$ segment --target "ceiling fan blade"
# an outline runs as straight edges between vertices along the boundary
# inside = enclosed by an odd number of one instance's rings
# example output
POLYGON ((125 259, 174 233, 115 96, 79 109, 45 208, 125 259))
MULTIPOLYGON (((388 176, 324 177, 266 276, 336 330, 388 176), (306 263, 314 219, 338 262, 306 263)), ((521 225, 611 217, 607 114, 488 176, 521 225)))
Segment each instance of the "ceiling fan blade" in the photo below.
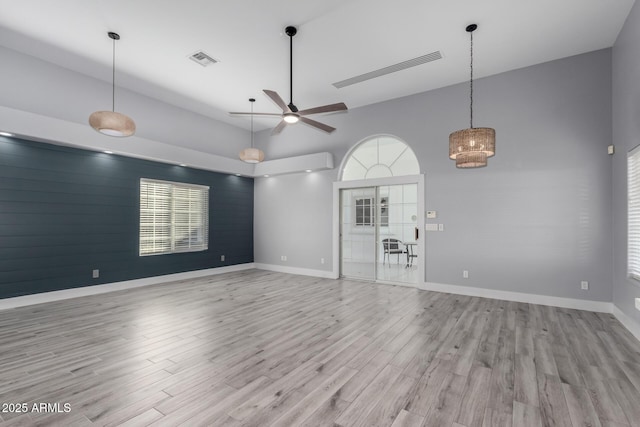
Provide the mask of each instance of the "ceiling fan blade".
POLYGON ((264 113, 252 112, 254 113, 248 112, 229 112, 228 114, 236 116, 248 116, 252 115, 257 116, 278 117, 282 117, 282 113, 264 113))
POLYGON ((262 91, 271 99, 282 109, 284 113, 291 112, 290 108, 287 105, 281 97, 275 91, 267 90, 266 89, 262 91))
POLYGON ((288 123, 283 120, 281 120, 279 124, 273 129, 271 135, 276 135, 280 134, 287 124, 288 123))
POLYGON ((299 119, 299 120, 304 123, 324 131, 328 133, 334 132, 336 128, 327 125, 303 116, 302 115, 299 119))
POLYGON ((312 108, 303 110, 298 112, 298 114, 303 115, 309 115, 313 114, 326 113, 342 111, 346 111, 348 108, 344 103, 340 102, 340 103, 333 104, 312 108))

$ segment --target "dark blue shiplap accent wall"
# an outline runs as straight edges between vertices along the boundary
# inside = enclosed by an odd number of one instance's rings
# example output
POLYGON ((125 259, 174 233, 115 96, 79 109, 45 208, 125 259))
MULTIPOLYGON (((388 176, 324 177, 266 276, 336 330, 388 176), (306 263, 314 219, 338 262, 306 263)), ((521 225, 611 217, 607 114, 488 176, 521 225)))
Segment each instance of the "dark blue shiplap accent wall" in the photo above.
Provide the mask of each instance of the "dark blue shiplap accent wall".
POLYGON ((90 151, 0 136, 0 298, 4 298, 70 288, 253 262, 253 179, 90 151), (139 257, 139 179, 147 178, 206 185, 210 187, 209 250, 200 252, 139 257), (92 279, 92 269, 100 269, 100 278, 92 279), (225 262, 220 261, 221 255, 225 255, 225 262))

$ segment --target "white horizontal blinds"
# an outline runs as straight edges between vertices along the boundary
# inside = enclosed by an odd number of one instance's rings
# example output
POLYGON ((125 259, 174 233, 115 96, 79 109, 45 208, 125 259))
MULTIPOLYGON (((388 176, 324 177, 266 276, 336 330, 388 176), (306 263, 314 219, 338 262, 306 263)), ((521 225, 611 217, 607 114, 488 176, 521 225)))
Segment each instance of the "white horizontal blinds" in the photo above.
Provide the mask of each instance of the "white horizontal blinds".
POLYGON ((628 159, 628 273, 630 277, 640 280, 640 146, 629 152, 628 159))
POLYGON ((195 185, 145 179, 141 179, 140 184, 140 255, 151 255, 184 252, 199 251, 208 249, 208 187, 195 185))
POLYGON ((204 214, 208 205, 208 189, 188 187, 182 187, 174 184, 173 191, 173 202, 174 252, 181 252, 203 250, 208 249, 208 215, 204 214))
POLYGON ((146 255, 166 253, 171 252, 172 245, 171 240, 171 192, 172 194, 171 185, 153 181, 141 180, 140 185, 140 255, 146 255))

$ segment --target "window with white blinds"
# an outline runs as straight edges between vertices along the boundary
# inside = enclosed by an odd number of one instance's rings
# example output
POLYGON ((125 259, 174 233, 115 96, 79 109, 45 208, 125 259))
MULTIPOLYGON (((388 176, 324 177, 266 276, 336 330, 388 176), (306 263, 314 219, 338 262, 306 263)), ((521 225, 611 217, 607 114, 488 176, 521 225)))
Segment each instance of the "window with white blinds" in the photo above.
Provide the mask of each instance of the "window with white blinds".
POLYGON ((142 178, 140 182, 140 256, 187 252, 208 250, 208 227, 209 187, 198 185, 146 179, 142 178))
POLYGON ((628 273, 629 277, 640 280, 640 147, 637 147, 628 153, 628 159, 628 273))

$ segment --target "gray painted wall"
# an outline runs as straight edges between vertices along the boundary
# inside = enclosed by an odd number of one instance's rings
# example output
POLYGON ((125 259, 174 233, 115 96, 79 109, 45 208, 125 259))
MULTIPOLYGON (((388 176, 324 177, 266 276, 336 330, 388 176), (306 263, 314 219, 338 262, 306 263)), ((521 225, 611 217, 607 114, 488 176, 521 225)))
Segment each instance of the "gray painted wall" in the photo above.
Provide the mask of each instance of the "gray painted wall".
MULTIPOLYGON (((497 153, 486 169, 458 170, 448 156, 448 136, 450 132, 468 126, 468 84, 462 84, 352 110, 345 114, 325 116, 320 119, 339 128, 333 135, 327 135, 302 125, 287 128, 277 138, 261 131, 257 142, 269 159, 330 150, 339 165, 352 145, 371 135, 392 134, 407 142, 417 155, 426 178, 426 209, 438 211, 438 222, 444 224, 445 232, 427 233, 426 264, 428 282, 602 301, 612 299, 611 174, 612 162, 605 149, 611 142, 611 49, 606 49, 481 79, 475 84, 474 125, 497 128, 497 153), (591 282, 589 291, 579 289, 582 279, 591 282), (462 279, 462 269, 470 270, 470 279, 462 279)), ((255 262, 330 271, 332 247, 332 183, 338 176, 338 168, 329 172, 255 179, 255 262), (288 255, 288 262, 280 262, 280 255, 288 255), (320 266, 319 257, 324 257, 327 263, 320 266)), ((365 82, 374 90, 378 81, 365 82)))
POLYGON ((286 175, 273 178, 255 178, 254 183, 254 235, 257 229, 262 230, 259 238, 254 238, 254 254, 261 254, 260 260, 255 258, 255 262, 318 270, 331 270, 331 233, 332 227, 331 202, 333 171, 323 171, 321 172, 286 175), (287 261, 280 261, 283 255, 287 257, 287 261), (325 265, 321 264, 321 258, 325 258, 325 265))
MULTIPOLYGON (((104 77, 109 81, 103 81, 0 46, 0 105, 67 121, 86 125, 90 114, 97 110, 111 110, 111 95, 110 72, 104 77)), ((171 143, 178 142, 181 147, 208 152, 213 149, 215 154, 236 159, 239 151, 245 147, 250 138, 249 132, 203 115, 197 114, 123 88, 117 87, 116 92, 116 110, 130 116, 135 120, 137 128, 136 135, 153 141, 171 143)), ((128 78, 121 75, 119 79, 128 78)))
POLYGON ((613 161, 613 303, 627 315, 640 323, 640 312, 634 309, 634 298, 640 297, 640 283, 627 277, 627 187, 626 164, 628 151, 640 144, 640 85, 638 81, 640 74, 640 57, 637 52, 640 41, 640 6, 636 2, 613 48, 613 140, 616 150, 613 161))

